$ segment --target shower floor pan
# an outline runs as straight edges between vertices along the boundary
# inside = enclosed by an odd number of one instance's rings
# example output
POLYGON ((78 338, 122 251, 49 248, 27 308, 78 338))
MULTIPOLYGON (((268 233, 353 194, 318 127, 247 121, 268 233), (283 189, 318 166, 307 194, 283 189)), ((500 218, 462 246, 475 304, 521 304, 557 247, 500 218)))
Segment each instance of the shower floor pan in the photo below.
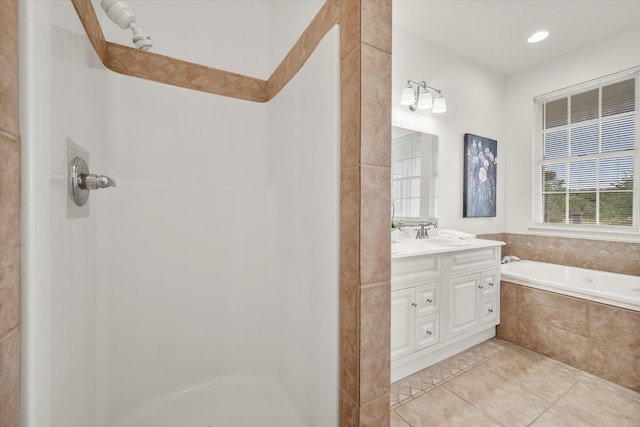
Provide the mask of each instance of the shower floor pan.
POLYGON ((112 427, 272 427, 300 427, 306 425, 296 409, 278 382, 271 378, 256 376, 235 376, 224 378, 208 384, 192 388, 148 402, 123 419, 115 423, 112 427))

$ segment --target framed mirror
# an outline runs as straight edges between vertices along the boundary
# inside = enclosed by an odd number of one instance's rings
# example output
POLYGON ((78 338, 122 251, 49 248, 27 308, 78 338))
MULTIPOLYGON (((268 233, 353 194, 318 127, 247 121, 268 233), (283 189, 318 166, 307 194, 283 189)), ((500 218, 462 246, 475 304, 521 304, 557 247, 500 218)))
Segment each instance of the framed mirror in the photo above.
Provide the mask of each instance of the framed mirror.
POLYGON ((425 221, 437 222, 438 218, 439 170, 438 154, 439 150, 438 136, 417 131, 392 126, 392 190, 391 199, 393 204, 392 209, 394 221, 410 225, 425 221))

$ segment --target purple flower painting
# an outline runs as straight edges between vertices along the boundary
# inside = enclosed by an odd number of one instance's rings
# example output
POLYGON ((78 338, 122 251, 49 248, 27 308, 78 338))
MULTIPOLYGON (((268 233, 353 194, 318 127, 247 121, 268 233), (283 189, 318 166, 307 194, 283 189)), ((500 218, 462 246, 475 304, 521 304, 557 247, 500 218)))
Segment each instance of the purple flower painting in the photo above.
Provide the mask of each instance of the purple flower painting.
POLYGON ((464 134, 464 180, 463 203, 463 217, 496 217, 496 184, 497 162, 497 141, 487 138, 471 134, 464 134))

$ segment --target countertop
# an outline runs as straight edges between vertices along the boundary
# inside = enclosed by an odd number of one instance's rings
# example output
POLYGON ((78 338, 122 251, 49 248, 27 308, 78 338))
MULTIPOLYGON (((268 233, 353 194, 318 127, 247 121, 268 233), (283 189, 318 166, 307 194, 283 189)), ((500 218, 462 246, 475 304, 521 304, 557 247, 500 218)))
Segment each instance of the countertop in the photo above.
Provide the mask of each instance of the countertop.
POLYGON ((442 253, 454 252, 458 251, 482 248, 506 245, 501 241, 481 239, 454 239, 438 237, 424 239, 404 239, 395 243, 391 243, 391 249, 392 259, 442 253))

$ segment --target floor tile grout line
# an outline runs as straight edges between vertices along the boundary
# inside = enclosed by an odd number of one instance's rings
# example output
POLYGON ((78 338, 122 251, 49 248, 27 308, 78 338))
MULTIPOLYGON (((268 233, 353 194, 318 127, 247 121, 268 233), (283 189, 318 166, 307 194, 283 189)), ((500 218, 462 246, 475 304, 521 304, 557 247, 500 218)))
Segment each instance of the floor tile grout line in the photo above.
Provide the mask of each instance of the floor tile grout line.
POLYGON ((410 426, 408 427, 413 427, 409 422, 409 421, 404 418, 401 414, 394 410, 395 411, 391 411, 393 412, 399 417, 408 425, 410 426))
MULTIPOLYGON (((576 387, 581 380, 580 378, 576 378, 576 382, 564 393, 555 400, 552 406, 556 408, 567 412, 577 417, 581 420, 595 427, 597 426, 579 414, 576 413, 567 408, 562 407, 557 405, 558 402, 574 388, 576 387)), ((544 411, 545 414, 551 407, 544 411)), ((543 415, 541 414, 538 418, 543 415)))
MULTIPOLYGON (((405 404, 408 404, 416 398, 433 390, 438 387, 472 369, 476 366, 494 357, 499 353, 505 350, 507 347, 502 344, 495 344, 501 347, 495 351, 489 356, 483 356, 483 359, 472 363, 467 367, 445 379, 444 378, 437 384, 435 384, 427 390, 423 389, 424 393, 421 393, 415 396, 411 395, 406 399, 390 405, 390 410, 394 410, 405 404)), ((460 359, 476 350, 480 349, 496 339, 495 338, 472 347, 458 354, 454 355, 435 364, 419 371, 393 383, 390 387, 400 387, 410 382, 413 378, 419 378, 421 374, 427 371, 432 370, 451 362, 460 359)), ((411 393, 411 386, 404 386, 409 388, 409 392, 411 393)))
POLYGON ((471 406, 475 409, 483 414, 501 426, 506 427, 508 427, 485 412, 480 408, 475 405, 471 402, 466 399, 462 396, 457 393, 453 390, 451 388, 447 387, 443 384, 447 390, 455 395, 471 406))
MULTIPOLYGON (((533 389, 529 387, 528 383, 524 382, 515 381, 500 372, 495 371, 487 366, 481 366, 486 370, 502 378, 507 381, 511 382, 513 384, 524 387, 527 391, 547 401, 547 397, 538 391, 533 389)), ((572 376, 574 382, 570 387, 561 394, 558 398, 553 401, 554 403, 563 396, 576 385, 580 378, 575 376, 572 376)), ((572 372, 573 375, 576 372, 572 372)), ((484 363, 483 361, 481 365, 484 363)))
MULTIPOLYGON (((460 395, 450 388, 445 387, 450 391, 475 408, 500 425, 505 426, 503 424, 486 413, 482 409, 478 407, 472 402, 466 399, 460 395)), ((535 419, 526 425, 531 426, 534 422, 550 409, 555 406, 556 401, 560 398, 553 401, 545 401, 548 405, 541 413, 537 415, 535 419)), ((497 375, 501 378, 517 386, 522 386, 522 384, 514 382, 508 379, 501 375, 497 375)), ((536 396, 540 397, 537 393, 533 393, 528 389, 524 389, 536 396)), ((496 374, 492 371, 484 367, 481 367, 491 373, 496 374)), ((573 388, 574 384, 569 389, 573 388)), ((480 364, 477 366, 481 368, 480 364)))

